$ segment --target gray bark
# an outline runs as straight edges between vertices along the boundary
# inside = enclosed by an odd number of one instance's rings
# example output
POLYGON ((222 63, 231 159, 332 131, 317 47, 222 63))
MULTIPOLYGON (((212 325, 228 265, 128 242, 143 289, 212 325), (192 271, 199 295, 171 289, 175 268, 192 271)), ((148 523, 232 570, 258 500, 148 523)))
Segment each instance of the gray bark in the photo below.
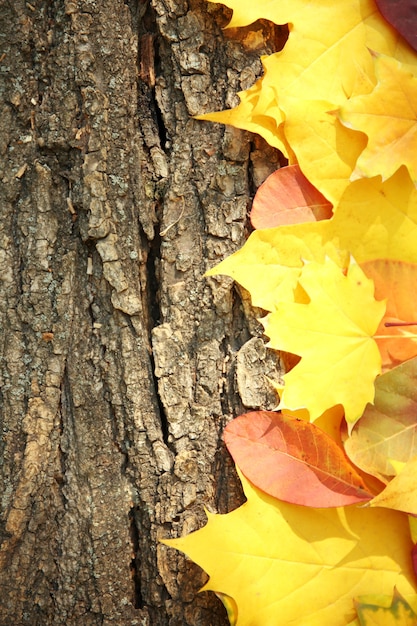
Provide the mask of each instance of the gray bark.
POLYGON ((261 70, 258 54, 274 49, 277 31, 265 22, 255 26, 259 36, 220 30, 229 15, 224 8, 197 0, 81 0, 3 0, 0 4, 1 69, 0 98, 0 426, 0 625, 226 625, 226 613, 214 594, 196 594, 206 575, 180 554, 158 543, 158 538, 188 533, 206 523, 202 505, 221 513, 236 507, 242 497, 233 467, 220 439, 224 425, 245 407, 273 402, 260 379, 249 395, 250 377, 272 365, 259 339, 251 340, 237 359, 240 348, 259 330, 255 321, 245 318, 242 302, 228 279, 203 279, 204 271, 242 245, 247 233, 247 212, 255 186, 277 165, 278 156, 261 141, 239 131, 193 120, 192 115, 236 104, 235 92, 251 85, 261 70))

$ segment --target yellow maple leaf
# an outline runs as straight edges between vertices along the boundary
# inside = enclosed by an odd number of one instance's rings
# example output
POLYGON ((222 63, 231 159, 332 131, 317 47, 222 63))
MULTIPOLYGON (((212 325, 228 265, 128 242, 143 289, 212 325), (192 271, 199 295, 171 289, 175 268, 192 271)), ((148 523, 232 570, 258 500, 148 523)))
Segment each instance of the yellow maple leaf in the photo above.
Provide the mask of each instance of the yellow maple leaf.
POLYGON ((162 541, 167 545, 183 551, 207 572, 211 578, 202 590, 211 590, 231 598, 237 626, 299 625, 308 626, 327 624, 334 626, 347 626, 354 618, 353 597, 368 594, 390 594, 395 585, 404 597, 415 593, 412 567, 409 555, 412 545, 409 538, 407 516, 391 510, 350 507, 327 509, 313 509, 281 502, 267 495, 253 486, 241 475, 241 480, 247 500, 241 507, 226 515, 207 514, 208 522, 205 527, 182 538, 162 541))
POLYGON ((295 161, 293 153, 289 146, 283 131, 282 123, 284 119, 275 99, 275 94, 271 89, 268 71, 266 70, 265 76, 260 79, 248 90, 238 93, 241 102, 237 107, 227 110, 196 115, 194 119, 226 124, 261 135, 270 145, 280 150, 291 162, 295 161))
POLYGON ((311 421, 322 415, 324 411, 338 404, 344 405, 346 422, 352 424, 362 415, 367 403, 374 400, 374 380, 381 370, 381 357, 376 343, 373 337, 386 308, 385 302, 377 302, 374 297, 374 284, 365 275, 359 266, 354 263, 349 266, 346 277, 336 264, 328 259, 324 264, 310 263, 303 268, 298 281, 311 300, 305 304, 289 303, 279 306, 263 320, 266 334, 270 340, 268 345, 274 349, 287 351, 302 357, 300 362, 284 376, 285 384, 279 408, 296 409, 308 407, 311 421))
POLYGON ((286 118, 284 129, 286 141, 294 148, 299 166, 306 177, 335 207, 350 183, 350 178, 359 157, 365 148, 367 141, 366 135, 360 132, 356 132, 344 127, 338 118, 330 112, 333 106, 330 102, 322 100, 313 100, 299 99, 293 102, 290 116, 286 118))
POLYGON ((372 0, 328 1, 317 4, 307 0, 291 0, 252 2, 248 0, 228 0, 224 3, 234 10, 230 26, 244 26, 259 18, 269 19, 278 24, 290 24, 289 38, 283 50, 261 60, 266 74, 248 91, 239 93, 241 104, 233 110, 203 115, 198 118, 234 125, 260 134, 272 145, 279 148, 293 163, 298 162, 307 178, 333 203, 337 201, 354 169, 353 155, 358 156, 365 146, 364 138, 342 128, 338 120, 329 120, 329 114, 354 96, 370 93, 376 84, 375 70, 370 50, 393 57, 404 63, 409 70, 417 74, 417 56, 382 17, 372 0), (320 141, 321 127, 326 133, 320 141), (325 176, 319 172, 325 164, 325 176), (311 121, 306 122, 305 113, 311 121))
POLYGON ((334 103, 343 102, 354 94, 369 91, 374 83, 374 70, 369 49, 385 54, 392 55, 417 67, 415 55, 383 18, 372 0, 353 0, 348 3, 343 0, 328 0, 315 4, 308 0, 278 0, 274 2, 264 0, 255 3, 250 0, 227 0, 223 3, 234 10, 229 27, 245 26, 260 18, 268 19, 277 24, 290 24, 290 34, 283 51, 272 55, 267 61, 275 66, 273 86, 280 100, 284 94, 297 98, 328 100, 334 103))
POLYGON ((364 132, 368 137, 368 145, 360 156, 353 174, 353 178, 364 176, 370 177, 380 174, 384 180, 388 178, 404 163, 408 168, 413 182, 417 181, 416 149, 417 145, 417 78, 396 60, 385 56, 377 56, 375 61, 378 84, 370 94, 354 97, 340 108, 340 118, 346 126, 364 132))
POLYGON ((380 177, 358 180, 349 185, 343 195, 332 219, 254 231, 241 249, 207 272, 207 277, 223 273, 233 278, 250 292, 253 305, 272 312, 280 302, 292 302, 300 273, 303 266, 302 260, 322 262, 327 256, 344 268, 348 265, 350 254, 360 263, 376 259, 398 259, 412 263, 417 263, 417 190, 413 184, 406 168, 402 167, 394 176, 382 183, 380 177))

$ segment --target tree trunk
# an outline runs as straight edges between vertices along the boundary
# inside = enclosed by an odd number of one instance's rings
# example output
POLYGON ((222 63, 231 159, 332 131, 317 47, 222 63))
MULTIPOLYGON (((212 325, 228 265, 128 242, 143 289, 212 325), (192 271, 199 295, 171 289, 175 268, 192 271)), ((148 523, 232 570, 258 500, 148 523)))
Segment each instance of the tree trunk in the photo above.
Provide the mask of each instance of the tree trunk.
POLYGON ((158 543, 158 538, 188 533, 206 523, 202 505, 221 513, 236 507, 243 497, 221 438, 223 426, 245 406, 265 406, 272 401, 261 378, 249 389, 251 377, 275 363, 266 356, 256 321, 249 318, 229 279, 204 279, 204 271, 241 246, 247 234, 247 212, 255 186, 277 165, 278 156, 261 141, 234 129, 193 120, 191 116, 236 104, 235 92, 251 85, 261 71, 259 55, 275 48, 277 29, 265 22, 240 32, 220 30, 230 14, 223 7, 196 0, 65 0, 3 0, 0 4, 1 62, 0 171, 0 421, 2 429, 0 444, 0 625, 226 625, 226 613, 214 594, 196 594, 206 575, 179 553, 158 543))

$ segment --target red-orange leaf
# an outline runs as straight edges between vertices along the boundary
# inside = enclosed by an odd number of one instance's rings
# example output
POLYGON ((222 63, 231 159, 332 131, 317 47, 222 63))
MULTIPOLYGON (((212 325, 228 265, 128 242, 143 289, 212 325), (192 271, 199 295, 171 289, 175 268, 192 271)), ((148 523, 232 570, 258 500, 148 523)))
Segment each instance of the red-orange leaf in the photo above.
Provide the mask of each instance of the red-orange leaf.
POLYGON ((260 411, 245 414, 230 422, 224 431, 224 440, 235 462, 247 478, 256 486, 272 496, 290 503, 314 507, 337 507, 368 500, 372 497, 362 479, 335 442, 314 424, 288 417, 276 412, 260 411))
POLYGON ((417 322, 417 293, 414 288, 417 281, 417 264, 383 259, 370 261, 360 265, 367 277, 373 280, 375 287, 375 296, 377 300, 387 299, 386 313, 381 322, 375 335, 382 358, 382 372, 387 371, 407 360, 417 356, 417 325, 402 325, 408 323, 417 322))
POLYGON ((279 169, 269 176, 259 188, 255 196, 250 216, 253 227, 259 229, 306 222, 316 221, 332 217, 332 205, 327 200, 308 180, 301 171, 299 165, 291 165, 279 169))
POLYGON ((407 41, 416 51, 417 49, 417 35, 416 28, 417 6, 417 0, 376 0, 376 3, 380 11, 385 18, 407 41))

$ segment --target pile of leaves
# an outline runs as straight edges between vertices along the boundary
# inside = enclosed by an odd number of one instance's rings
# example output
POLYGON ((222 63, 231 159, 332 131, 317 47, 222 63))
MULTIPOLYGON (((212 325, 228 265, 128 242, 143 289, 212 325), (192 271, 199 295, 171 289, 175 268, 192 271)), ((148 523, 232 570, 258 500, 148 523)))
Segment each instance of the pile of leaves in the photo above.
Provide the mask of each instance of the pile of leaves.
POLYGON ((328 0, 222 0, 234 12, 229 27, 247 26, 262 17, 290 29, 284 50, 262 59, 265 74, 253 87, 239 94, 241 103, 233 110, 203 115, 201 119, 225 123, 258 133, 287 157, 289 165, 275 172, 258 190, 250 216, 254 230, 243 248, 207 273, 229 275, 250 292, 253 305, 267 312, 262 321, 271 349, 297 355, 296 365, 285 374, 283 388, 274 382, 280 397, 278 412, 255 411, 236 418, 225 428, 224 440, 237 466, 248 501, 229 515, 209 515, 206 527, 167 544, 185 552, 211 576, 203 589, 214 590, 224 602, 232 625, 363 626, 417 625, 417 221, 417 1, 328 0))

